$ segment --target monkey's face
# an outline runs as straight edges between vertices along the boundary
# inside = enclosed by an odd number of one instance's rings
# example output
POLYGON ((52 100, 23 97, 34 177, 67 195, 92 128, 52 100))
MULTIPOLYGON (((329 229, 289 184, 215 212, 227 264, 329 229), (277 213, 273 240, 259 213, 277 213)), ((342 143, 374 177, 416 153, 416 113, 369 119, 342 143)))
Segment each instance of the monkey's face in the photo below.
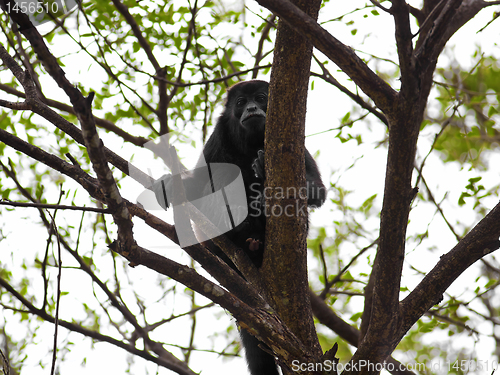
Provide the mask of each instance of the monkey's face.
POLYGON ((268 96, 268 83, 263 81, 248 81, 239 83, 229 89, 225 112, 229 118, 227 123, 230 127, 230 131, 233 135, 233 140, 238 144, 241 140, 247 146, 254 148, 262 148, 264 141, 265 127, 268 96))
POLYGON ((240 119, 240 124, 248 130, 255 127, 261 128, 265 125, 265 121, 267 108, 267 94, 262 92, 257 92, 253 95, 239 96, 236 101, 236 117, 240 119))

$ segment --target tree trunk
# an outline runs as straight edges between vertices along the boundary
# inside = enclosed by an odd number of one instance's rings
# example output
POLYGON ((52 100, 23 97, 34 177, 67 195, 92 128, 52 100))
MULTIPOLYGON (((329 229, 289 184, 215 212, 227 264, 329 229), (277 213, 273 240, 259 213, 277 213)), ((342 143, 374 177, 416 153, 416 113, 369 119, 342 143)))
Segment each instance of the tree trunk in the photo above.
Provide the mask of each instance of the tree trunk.
MULTIPOLYGON (((278 28, 270 86, 270 97, 267 114, 265 142, 266 170, 267 203, 266 244, 262 274, 267 291, 268 300, 281 318, 310 352, 314 356, 319 358, 322 354, 315 330, 309 299, 309 292, 307 269, 307 250, 306 243, 308 223, 307 214, 307 199, 297 194, 300 187, 305 187, 305 118, 312 52, 312 44, 281 19, 278 28)), ((300 0, 293 3, 316 20, 321 2, 300 0)))

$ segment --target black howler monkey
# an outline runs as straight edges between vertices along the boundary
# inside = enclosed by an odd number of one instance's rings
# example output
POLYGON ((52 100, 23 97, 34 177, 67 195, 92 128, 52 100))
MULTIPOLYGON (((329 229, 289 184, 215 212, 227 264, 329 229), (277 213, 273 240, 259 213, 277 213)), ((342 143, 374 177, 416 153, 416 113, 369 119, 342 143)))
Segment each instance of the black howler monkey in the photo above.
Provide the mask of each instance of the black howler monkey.
MULTIPOLYGON (((257 267, 261 266, 263 257, 265 233, 265 216, 263 212, 264 164, 264 137, 269 85, 266 81, 253 80, 236 84, 228 90, 225 108, 204 148, 196 168, 183 178, 187 199, 192 202, 219 228, 224 226, 224 221, 230 220, 232 225, 225 235, 246 252, 257 267), (239 207, 249 214, 235 225, 233 215, 215 209, 216 202, 207 197, 234 181, 238 176, 237 169, 229 170, 223 166, 231 164, 239 167, 245 188, 246 198, 246 207, 239 207)), ((252 375, 278 375, 278 371, 273 357, 259 348, 259 341, 244 330, 240 330, 249 368, 252 375)), ((326 191, 316 164, 310 153, 306 149, 305 158, 308 206, 317 207, 321 206, 325 200, 326 191)), ((171 176, 167 175, 156 181, 153 188, 159 204, 166 209, 169 204, 168 197, 172 190, 171 176)), ((207 247, 237 271, 235 266, 219 248, 210 242, 207 247)), ((228 204, 228 198, 224 197, 226 204, 228 204)))

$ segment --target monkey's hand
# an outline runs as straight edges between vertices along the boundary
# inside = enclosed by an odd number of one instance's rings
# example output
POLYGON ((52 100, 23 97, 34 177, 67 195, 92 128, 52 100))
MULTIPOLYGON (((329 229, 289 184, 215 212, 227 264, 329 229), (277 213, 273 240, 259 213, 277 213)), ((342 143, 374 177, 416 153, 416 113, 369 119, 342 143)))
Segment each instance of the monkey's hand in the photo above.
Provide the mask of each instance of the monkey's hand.
POLYGON ((265 155, 263 150, 259 150, 257 158, 253 161, 252 168, 254 172, 256 177, 260 178, 265 181, 265 155))
POLYGON ((173 175, 169 174, 164 175, 153 183, 152 188, 153 192, 155 193, 156 199, 158 203, 163 209, 167 210, 169 205, 168 195, 172 192, 172 176, 173 175))

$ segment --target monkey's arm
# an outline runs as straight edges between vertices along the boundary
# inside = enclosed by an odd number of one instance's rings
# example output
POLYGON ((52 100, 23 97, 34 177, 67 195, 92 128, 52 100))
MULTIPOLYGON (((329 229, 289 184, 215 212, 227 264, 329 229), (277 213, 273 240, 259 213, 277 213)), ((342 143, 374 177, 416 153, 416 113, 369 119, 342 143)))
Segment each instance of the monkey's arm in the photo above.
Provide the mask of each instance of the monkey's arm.
MULTIPOLYGON (((308 200, 308 206, 313 207, 320 207, 325 202, 326 196, 326 189, 322 181, 321 176, 316 163, 314 159, 306 148, 305 153, 306 181, 306 184, 308 200)), ((263 150, 258 150, 258 156, 253 163, 252 167, 255 173, 255 176, 263 181, 265 180, 265 167, 264 162, 265 158, 263 150)), ((261 201, 261 205, 265 204, 261 201)))

